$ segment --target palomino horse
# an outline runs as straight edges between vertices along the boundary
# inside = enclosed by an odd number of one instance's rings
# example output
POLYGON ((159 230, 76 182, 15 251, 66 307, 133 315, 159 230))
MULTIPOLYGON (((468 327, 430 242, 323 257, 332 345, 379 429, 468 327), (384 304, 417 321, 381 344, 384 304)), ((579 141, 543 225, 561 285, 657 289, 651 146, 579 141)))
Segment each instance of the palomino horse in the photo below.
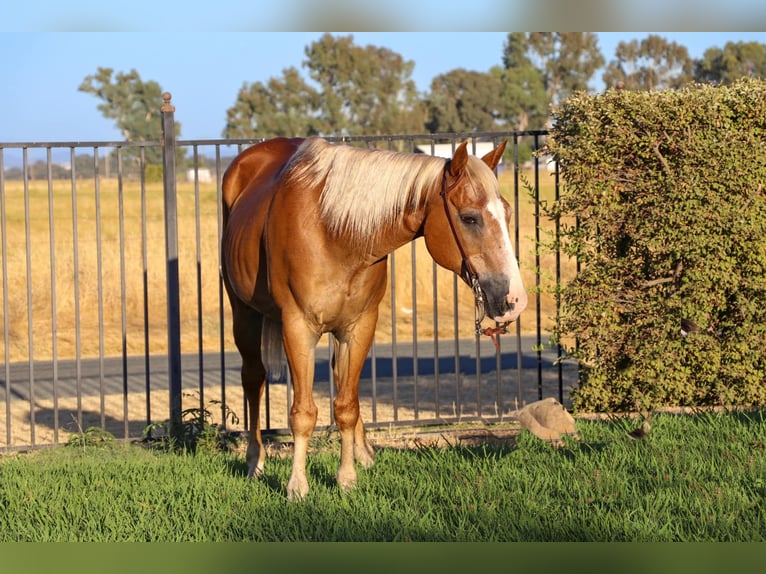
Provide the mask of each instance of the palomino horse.
POLYGON ((302 499, 309 491, 305 469, 308 444, 317 419, 317 409, 312 396, 316 345, 323 332, 334 334, 333 367, 337 393, 334 403, 335 421, 341 437, 341 457, 336 481, 344 491, 355 486, 357 476, 354 461, 369 467, 374 457, 359 414, 358 387, 363 364, 370 349, 387 280, 387 254, 422 235, 435 262, 461 276, 473 289, 481 312, 504 326, 515 320, 526 306, 527 298, 508 232, 509 204, 501 197, 494 171, 505 149, 505 142, 480 159, 469 155, 463 142, 449 160, 432 156, 333 145, 317 137, 305 139, 276 138, 252 146, 238 155, 223 175, 222 272, 232 308, 234 338, 242 358, 242 381, 250 411, 250 436, 246 455, 250 477, 262 474, 265 456, 261 436, 259 408, 269 371, 282 369, 283 348, 292 378, 295 395, 289 417, 295 450, 287 492, 289 499, 302 499))

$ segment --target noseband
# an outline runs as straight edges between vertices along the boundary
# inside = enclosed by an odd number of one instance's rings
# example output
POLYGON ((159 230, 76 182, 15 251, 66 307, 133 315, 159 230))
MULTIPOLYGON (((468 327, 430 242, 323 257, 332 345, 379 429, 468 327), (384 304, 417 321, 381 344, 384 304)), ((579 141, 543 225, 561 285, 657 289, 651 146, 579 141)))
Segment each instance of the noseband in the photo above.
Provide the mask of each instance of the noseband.
POLYGON ((461 256, 464 279, 470 286, 475 298, 475 332, 477 336, 485 335, 491 338, 495 346, 499 351, 499 335, 508 333, 508 322, 502 324, 497 321, 495 327, 482 328, 481 323, 486 316, 484 296, 479 283, 478 275, 468 259, 459 237, 447 203, 447 194, 458 185, 464 176, 464 169, 451 185, 447 184, 450 161, 448 160, 445 166, 440 193, 442 199, 446 217, 461 256))

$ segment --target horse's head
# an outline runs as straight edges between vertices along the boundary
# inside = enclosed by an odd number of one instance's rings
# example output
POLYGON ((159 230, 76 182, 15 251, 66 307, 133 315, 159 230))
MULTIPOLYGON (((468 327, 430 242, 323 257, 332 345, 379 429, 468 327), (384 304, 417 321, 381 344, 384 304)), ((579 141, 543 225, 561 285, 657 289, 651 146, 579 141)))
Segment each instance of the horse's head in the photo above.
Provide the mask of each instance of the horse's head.
POLYGON ((483 300, 485 314, 501 324, 515 320, 527 306, 527 295, 523 285, 517 261, 509 236, 510 204, 500 195, 498 181, 493 172, 501 158, 506 144, 504 142, 480 159, 468 155, 466 142, 460 145, 445 167, 439 194, 433 194, 429 201, 423 231, 426 245, 431 255, 438 264, 456 273, 477 291, 483 300))

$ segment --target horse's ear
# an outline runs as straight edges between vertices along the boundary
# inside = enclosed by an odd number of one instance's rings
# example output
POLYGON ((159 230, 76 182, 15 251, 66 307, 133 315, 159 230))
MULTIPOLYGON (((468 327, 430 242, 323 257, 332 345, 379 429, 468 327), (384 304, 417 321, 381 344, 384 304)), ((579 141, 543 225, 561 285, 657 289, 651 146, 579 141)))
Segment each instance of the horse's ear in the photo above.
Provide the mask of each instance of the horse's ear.
POLYGON ((455 151, 449 165, 449 172, 451 176, 456 177, 462 172, 466 165, 468 156, 467 149, 467 141, 465 141, 459 145, 455 151))
POLYGON ((497 147, 482 157, 482 161, 483 161, 493 170, 497 167, 503 155, 507 142, 507 140, 503 140, 497 147))

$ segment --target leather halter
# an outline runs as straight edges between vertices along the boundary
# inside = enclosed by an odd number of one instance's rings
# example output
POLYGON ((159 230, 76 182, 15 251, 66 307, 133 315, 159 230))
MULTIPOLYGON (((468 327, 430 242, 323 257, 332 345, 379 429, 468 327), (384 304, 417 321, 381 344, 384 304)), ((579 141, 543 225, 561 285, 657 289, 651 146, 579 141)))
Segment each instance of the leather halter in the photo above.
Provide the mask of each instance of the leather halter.
POLYGON ((447 194, 458 185, 465 175, 465 169, 461 172, 452 184, 447 184, 449 169, 451 159, 445 165, 440 194, 442 198, 445 214, 462 259, 463 278, 470 286, 475 298, 475 332, 477 336, 482 335, 490 336, 495 346, 499 351, 499 335, 507 333, 508 322, 502 324, 497 321, 495 327, 482 328, 481 323, 486 315, 484 297, 479 281, 478 275, 468 259, 457 232, 447 201, 447 194))

